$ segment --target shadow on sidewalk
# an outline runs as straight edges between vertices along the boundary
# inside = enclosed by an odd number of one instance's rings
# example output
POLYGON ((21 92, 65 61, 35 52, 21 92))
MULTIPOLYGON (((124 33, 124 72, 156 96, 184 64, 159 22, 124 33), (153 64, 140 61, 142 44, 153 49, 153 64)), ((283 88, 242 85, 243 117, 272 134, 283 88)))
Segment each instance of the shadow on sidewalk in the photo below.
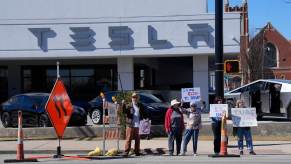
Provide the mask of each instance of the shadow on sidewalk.
MULTIPOLYGON (((272 146, 287 145, 291 145, 291 141, 290 143, 277 143, 271 144, 273 143, 269 144, 254 144, 253 146, 257 147, 272 146)), ((228 148, 235 148, 238 146, 236 145, 228 145, 228 148)))
POLYGON ((150 148, 145 148, 143 154, 146 155, 161 155, 166 154, 166 152, 164 148, 157 148, 154 150, 150 148))

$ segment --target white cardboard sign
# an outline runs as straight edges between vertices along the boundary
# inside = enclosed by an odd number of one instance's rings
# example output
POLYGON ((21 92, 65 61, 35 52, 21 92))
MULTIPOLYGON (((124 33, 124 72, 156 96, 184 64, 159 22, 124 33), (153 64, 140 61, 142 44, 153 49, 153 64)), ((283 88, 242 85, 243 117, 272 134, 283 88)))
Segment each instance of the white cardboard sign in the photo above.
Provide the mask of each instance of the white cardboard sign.
POLYGON ((231 111, 233 126, 234 127, 249 127, 258 126, 257 121, 256 108, 232 108, 231 111))
POLYGON ((182 96, 182 100, 185 102, 197 102, 201 100, 201 95, 200 88, 198 87, 196 88, 182 88, 181 90, 182 96))
POLYGON ((228 116, 228 104, 210 104, 210 116, 208 117, 216 117, 221 118, 223 115, 223 113, 226 113, 226 116, 228 116))

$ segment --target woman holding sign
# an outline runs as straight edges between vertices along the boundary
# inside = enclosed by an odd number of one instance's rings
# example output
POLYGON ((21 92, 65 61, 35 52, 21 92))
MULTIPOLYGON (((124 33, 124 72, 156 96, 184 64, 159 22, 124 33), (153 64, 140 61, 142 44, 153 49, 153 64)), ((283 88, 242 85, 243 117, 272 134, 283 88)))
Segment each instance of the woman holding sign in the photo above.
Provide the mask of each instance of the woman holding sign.
POLYGON ((190 110, 189 108, 187 109, 182 108, 182 112, 187 115, 187 124, 183 140, 183 149, 181 155, 185 155, 185 154, 187 150, 187 145, 192 137, 193 147, 193 155, 196 156, 197 156, 197 147, 199 132, 200 127, 201 129, 201 113, 199 109, 197 108, 197 104, 193 102, 190 105, 190 110))
POLYGON ((185 127, 184 126, 184 121, 182 112, 180 110, 180 104, 182 104, 175 99, 171 101, 171 107, 167 110, 165 118, 165 129, 168 135, 168 139, 169 155, 172 156, 173 156, 174 150, 174 141, 176 140, 177 155, 181 154, 180 153, 182 139, 182 135, 185 127))
MULTIPOLYGON (((245 137, 246 142, 248 150, 249 150, 249 154, 253 155, 257 155, 256 154, 253 149, 253 143, 252 139, 251 128, 249 127, 237 127, 235 128, 234 129, 234 134, 236 133, 238 141, 238 146, 240 153, 240 155, 243 155, 243 138, 245 137)), ((236 108, 245 108, 245 106, 243 100, 237 100, 236 104, 236 108)))

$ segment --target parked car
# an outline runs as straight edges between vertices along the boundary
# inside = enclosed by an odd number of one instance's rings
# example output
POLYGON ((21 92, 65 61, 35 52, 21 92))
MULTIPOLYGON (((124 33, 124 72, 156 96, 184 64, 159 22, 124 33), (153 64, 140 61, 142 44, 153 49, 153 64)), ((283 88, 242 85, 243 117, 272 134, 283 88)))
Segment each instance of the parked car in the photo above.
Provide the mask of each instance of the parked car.
MULTIPOLYGON (((18 112, 20 109, 23 113, 23 127, 44 127, 51 126, 51 123, 47 114, 45 108, 46 103, 49 97, 49 93, 27 93, 23 94, 16 95, 7 100, 6 102, 2 103, 0 112, 1 118, 2 123, 4 127, 16 127, 18 124, 17 118, 18 116, 18 112)), ((70 120, 68 124, 70 126, 82 126, 87 124, 87 112, 83 108, 73 105, 73 112, 70 120)))
MULTIPOLYGON (((140 97, 140 102, 145 106, 145 110, 147 113, 152 124, 164 124, 164 120, 166 112, 168 108, 168 105, 152 94, 143 92, 138 92, 138 93, 140 97)), ((88 114, 89 114, 94 124, 100 124, 104 121, 102 120, 103 116, 103 112, 102 107, 103 105, 102 98, 99 96, 89 102, 90 106, 91 106, 88 110, 88 114)), ((105 93, 105 97, 108 102, 112 102, 112 96, 115 96, 122 92, 119 91, 111 91, 105 93)), ((105 115, 107 115, 107 111, 105 109, 105 115)))

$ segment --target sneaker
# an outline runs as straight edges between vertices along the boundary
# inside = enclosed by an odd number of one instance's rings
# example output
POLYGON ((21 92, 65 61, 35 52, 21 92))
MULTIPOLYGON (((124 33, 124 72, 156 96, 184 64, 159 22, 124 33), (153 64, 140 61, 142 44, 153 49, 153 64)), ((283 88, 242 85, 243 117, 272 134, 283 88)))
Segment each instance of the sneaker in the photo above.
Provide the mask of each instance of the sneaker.
POLYGON ((124 157, 128 157, 129 156, 128 153, 123 153, 122 156, 124 157))
POLYGON ((173 156, 173 153, 170 153, 167 155, 172 156, 173 156))
POLYGON ((178 155, 182 156, 185 156, 186 154, 187 153, 183 152, 178 155))
POLYGON ((255 155, 257 154, 253 151, 250 151, 249 154, 251 155, 255 155))
POLYGON ((135 153, 135 156, 141 156, 141 154, 139 153, 135 153))
POLYGON ((199 155, 196 153, 194 153, 193 156, 196 157, 199 155))
POLYGON ((240 155, 243 155, 243 151, 240 151, 240 155))

